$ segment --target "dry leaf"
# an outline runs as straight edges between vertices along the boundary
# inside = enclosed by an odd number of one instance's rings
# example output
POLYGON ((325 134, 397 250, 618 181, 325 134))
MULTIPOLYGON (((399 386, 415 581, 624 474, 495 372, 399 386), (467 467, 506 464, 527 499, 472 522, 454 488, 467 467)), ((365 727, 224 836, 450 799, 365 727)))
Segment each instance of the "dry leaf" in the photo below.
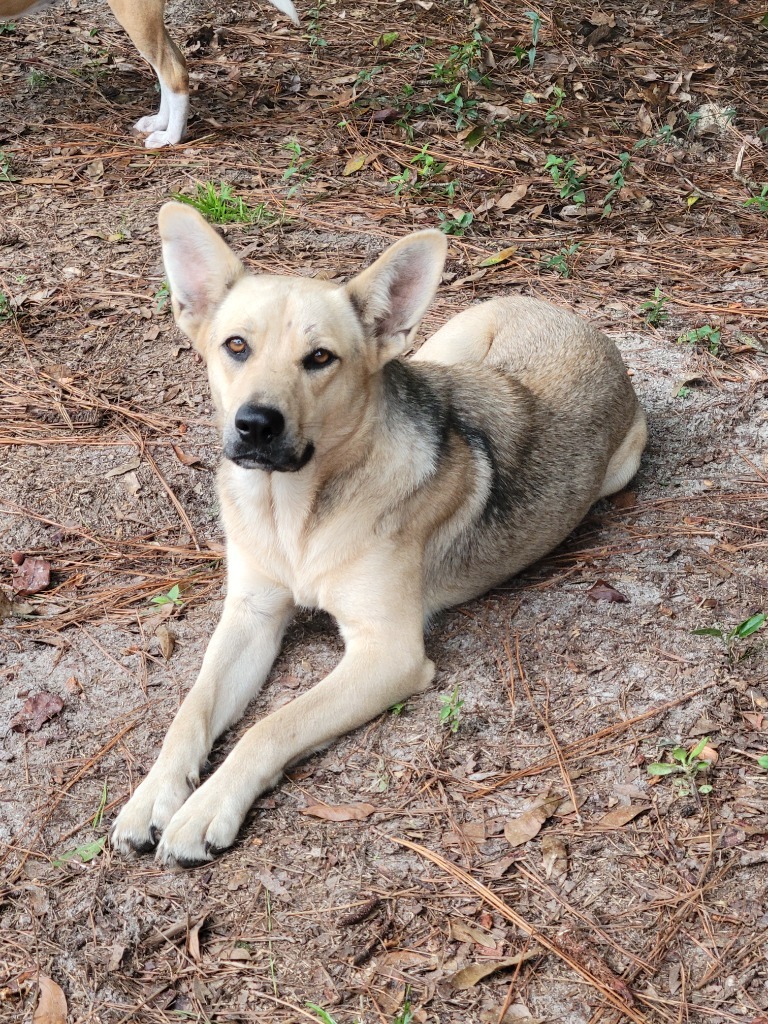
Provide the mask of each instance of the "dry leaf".
POLYGON ((586 593, 589 598, 594 601, 602 601, 624 603, 630 601, 627 597, 604 580, 598 579, 593 586, 588 589, 586 593))
POLYGON ((495 947, 498 941, 491 933, 478 928, 467 925, 461 921, 450 921, 449 930, 449 937, 460 942, 468 942, 485 947, 495 947))
POLYGON ((172 445, 174 453, 182 464, 188 467, 194 467, 202 464, 200 459, 196 456, 187 454, 178 445, 172 445))
POLYGON ((519 953, 512 957, 470 965, 450 976, 447 980, 452 987, 458 989, 465 989, 473 987, 480 981, 491 974, 503 969, 516 966, 534 958, 539 955, 541 951, 537 946, 519 953))
POLYGON ((176 638, 176 634, 172 632, 166 624, 162 623, 157 627, 155 634, 159 641, 162 655, 167 662, 172 655, 175 647, 176 638))
POLYGON ((622 490, 610 496, 609 500, 614 507, 618 509, 630 509, 635 507, 637 503, 637 492, 630 490, 622 490))
POLYGON ((598 820, 597 824, 606 829, 620 828, 627 824, 639 815, 650 809, 651 804, 633 805, 619 806, 606 813, 602 818, 598 820))
POLYGON ((11 719, 10 727, 13 731, 23 733, 39 731, 42 726, 61 711, 64 706, 63 698, 47 691, 42 691, 27 698, 21 710, 11 719))
POLYGON ((522 845, 536 836, 545 822, 554 812, 563 799, 560 793, 546 796, 516 818, 506 823, 504 829, 504 835, 511 846, 516 847, 522 845))
POLYGON ((45 559, 28 556, 22 558, 21 562, 17 562, 18 554, 14 553, 13 560, 15 566, 11 582, 13 590, 19 597, 25 597, 39 592, 47 587, 50 581, 50 563, 45 559))
POLYGON ((115 477, 128 473, 139 468, 141 461, 140 456, 135 456, 127 461, 108 471, 105 475, 105 479, 109 479, 115 477))
POLYGON ((518 246, 509 246, 483 260, 479 265, 481 267, 488 267, 497 265, 509 259, 517 250, 518 246))
POLYGON ((505 193, 496 203, 496 207, 502 211, 506 211, 510 209, 520 201, 527 193, 529 187, 528 183, 520 183, 509 192, 505 193))
POLYGON ((66 1024, 67 1010, 66 996, 60 986, 44 975, 39 975, 39 996, 37 1006, 33 1015, 33 1024, 66 1024))
POLYGON ((545 869, 545 876, 547 880, 552 879, 558 880, 564 878, 567 873, 567 851, 564 843, 560 838, 550 835, 544 835, 541 844, 542 858, 545 869))
POLYGON ((367 158, 365 154, 358 153, 348 159, 342 172, 342 176, 349 176, 361 170, 365 167, 367 158))
POLYGON ((368 817, 376 811, 376 807, 368 803, 359 802, 346 805, 329 805, 322 803, 310 804, 300 812, 305 815, 316 817, 324 820, 340 822, 354 820, 361 820, 368 817))

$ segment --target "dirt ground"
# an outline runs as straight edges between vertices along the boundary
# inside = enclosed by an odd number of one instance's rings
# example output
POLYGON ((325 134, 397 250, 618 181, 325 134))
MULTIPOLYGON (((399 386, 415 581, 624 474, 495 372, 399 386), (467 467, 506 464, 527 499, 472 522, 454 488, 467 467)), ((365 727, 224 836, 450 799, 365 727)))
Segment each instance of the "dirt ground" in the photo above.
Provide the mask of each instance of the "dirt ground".
MULTIPOLYGON (((157 102, 152 77, 104 5, 81 0, 0 30, 0 544, 0 1019, 31 1020, 39 993, 54 1022, 319 1021, 363 1024, 646 1021, 650 1024, 768 1023, 768 775, 756 759, 768 751, 768 629, 727 644, 692 629, 733 629, 768 604, 767 201, 743 205, 768 183, 765 6, 741 2, 542 4, 532 11, 492 0, 413 0, 301 5, 300 31, 266 5, 171 3, 169 21, 191 64, 193 115, 187 142, 169 151, 146 152, 128 129, 157 102), (152 763, 176 707, 193 680, 220 607, 223 574, 213 475, 219 453, 203 371, 164 304, 156 216, 160 203, 203 182, 226 183, 253 209, 264 203, 263 222, 224 229, 253 270, 344 278, 409 229, 441 225, 451 232, 448 269, 424 333, 470 302, 516 289, 574 307, 617 339, 650 419, 650 442, 640 473, 627 491, 600 506, 558 552, 489 596, 443 615, 427 639, 438 668, 434 689, 310 759, 255 805, 236 846, 211 865, 185 873, 114 855, 104 839, 117 810, 152 763), (686 796, 675 777, 650 777, 646 767, 707 736, 719 759, 695 780, 712 791, 686 796), (29 597, 13 590, 13 552, 50 563, 50 584, 29 597), (441 700, 461 698, 457 732, 440 725, 441 700), (178 584, 179 604, 152 602, 178 584), (329 808, 360 817, 331 821, 329 808)), ((323 614, 299 617, 263 694, 212 754, 215 766, 252 721, 320 679, 340 657, 339 636, 323 614)))

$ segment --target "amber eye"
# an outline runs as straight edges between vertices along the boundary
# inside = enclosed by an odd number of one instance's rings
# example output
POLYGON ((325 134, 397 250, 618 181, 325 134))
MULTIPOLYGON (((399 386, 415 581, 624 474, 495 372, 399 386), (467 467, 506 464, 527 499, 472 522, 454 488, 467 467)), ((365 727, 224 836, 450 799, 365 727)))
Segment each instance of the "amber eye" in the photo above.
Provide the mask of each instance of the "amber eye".
POLYGON ((305 369, 310 370, 326 366, 335 361, 337 357, 327 349, 321 348, 317 348, 306 356, 303 361, 305 369))
POLYGON ((241 337, 231 337, 224 342, 224 346, 231 355, 237 357, 244 357, 249 352, 247 343, 241 337))

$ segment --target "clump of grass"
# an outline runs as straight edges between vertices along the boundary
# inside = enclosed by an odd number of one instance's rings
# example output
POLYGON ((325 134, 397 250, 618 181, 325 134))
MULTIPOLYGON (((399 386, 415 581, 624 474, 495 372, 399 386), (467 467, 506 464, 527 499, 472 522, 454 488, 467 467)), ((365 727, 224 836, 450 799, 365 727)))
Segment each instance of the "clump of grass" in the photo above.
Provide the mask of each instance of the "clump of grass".
POLYGON ((248 206, 244 199, 235 195, 232 186, 222 181, 217 187, 213 182, 197 183, 195 194, 190 196, 179 193, 172 194, 175 200, 191 206, 197 210, 211 223, 220 224, 238 223, 251 224, 255 223, 266 224, 272 223, 280 218, 261 203, 254 207, 248 206))

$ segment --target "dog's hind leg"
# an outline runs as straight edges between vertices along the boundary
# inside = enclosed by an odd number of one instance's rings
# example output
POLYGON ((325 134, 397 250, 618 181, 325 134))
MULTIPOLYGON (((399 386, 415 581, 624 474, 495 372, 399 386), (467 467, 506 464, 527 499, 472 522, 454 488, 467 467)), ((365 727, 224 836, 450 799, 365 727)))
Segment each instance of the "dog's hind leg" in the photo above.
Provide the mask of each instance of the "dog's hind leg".
POLYGON ((178 143, 185 134, 189 106, 188 73, 185 58, 172 39, 164 23, 164 0, 108 0, 114 15, 130 37, 137 49, 153 68, 158 78, 161 93, 160 108, 157 114, 141 118, 135 125, 137 131, 149 134, 144 143, 147 148, 157 148, 178 143))
POLYGON ((361 725, 399 701, 430 686, 435 666, 425 657, 422 628, 423 608, 419 552, 397 552, 407 561, 393 566, 392 550, 366 556, 366 567, 348 570, 353 578, 334 584, 323 605, 337 618, 345 641, 345 654, 335 670, 310 690, 269 715, 248 730, 216 772, 183 804, 164 832, 156 854, 159 862, 187 864, 203 861, 232 844, 253 801, 277 781, 286 765, 331 742, 338 736, 361 725))
POLYGON ((626 486, 635 475, 639 467, 641 456, 647 440, 647 426, 645 414, 642 409, 638 406, 633 422, 619 447, 610 460, 598 498, 602 498, 617 492, 626 486))
POLYGON ((240 718, 248 702, 260 689, 276 656, 294 606, 289 592, 266 581, 249 579, 246 586, 238 586, 230 567, 229 588, 222 616, 206 652, 200 674, 170 726, 157 761, 118 816, 112 830, 112 844, 122 851, 148 852, 155 847, 162 832, 198 783, 201 770, 216 737, 240 718))

